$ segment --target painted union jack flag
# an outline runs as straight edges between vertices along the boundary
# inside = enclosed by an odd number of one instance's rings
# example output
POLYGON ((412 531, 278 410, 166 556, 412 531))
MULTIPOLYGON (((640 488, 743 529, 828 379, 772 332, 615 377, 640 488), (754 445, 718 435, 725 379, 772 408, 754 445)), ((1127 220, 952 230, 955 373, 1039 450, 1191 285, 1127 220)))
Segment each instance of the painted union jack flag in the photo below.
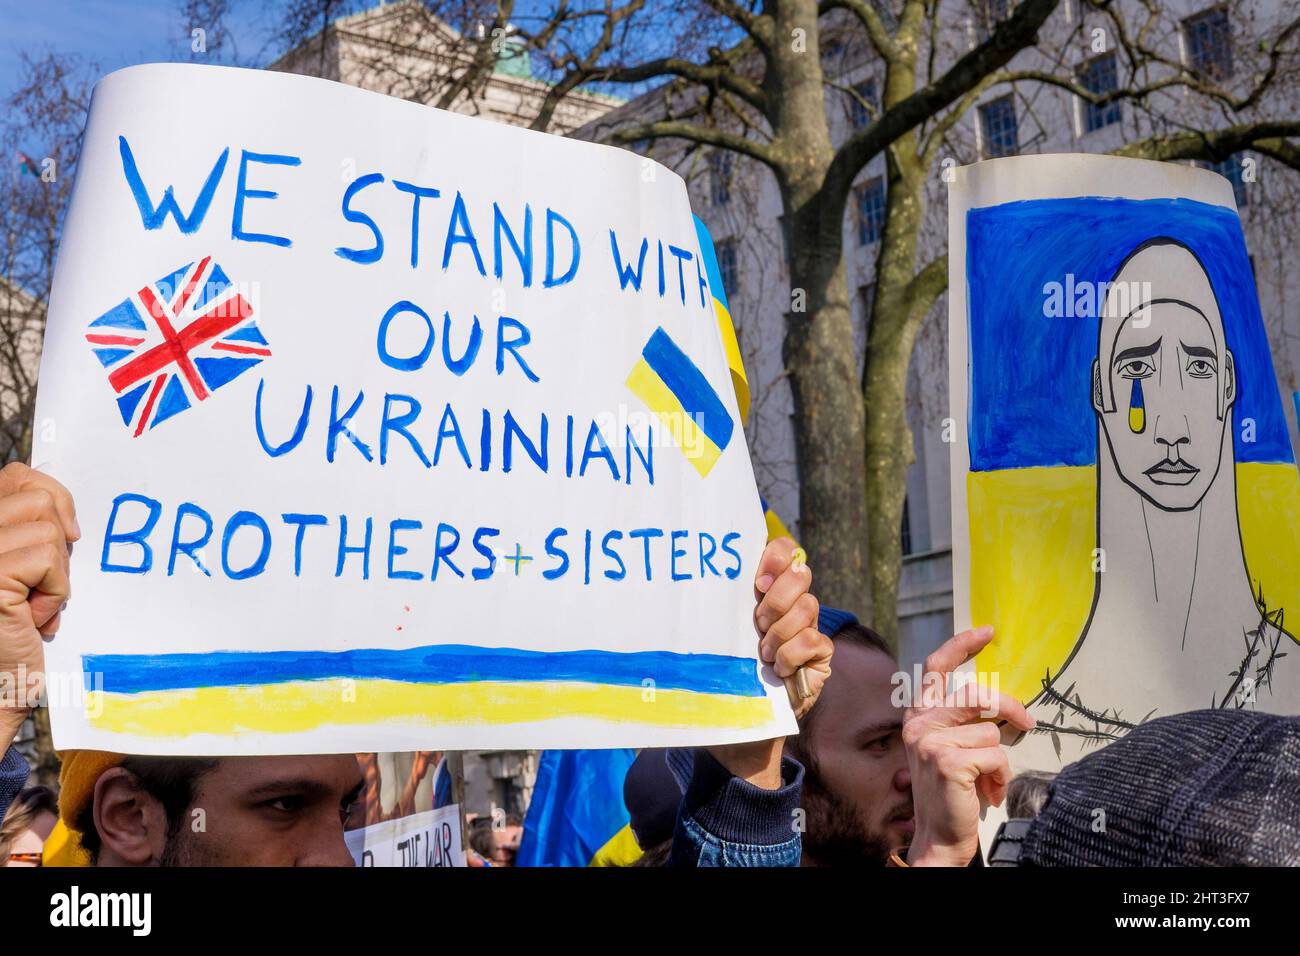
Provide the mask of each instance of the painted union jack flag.
POLYGON ((109 375, 123 421, 136 437, 188 408, 270 356, 271 350, 253 318, 252 305, 236 290, 220 266, 207 257, 196 264, 192 262, 156 282, 143 287, 91 323, 85 337, 109 375))

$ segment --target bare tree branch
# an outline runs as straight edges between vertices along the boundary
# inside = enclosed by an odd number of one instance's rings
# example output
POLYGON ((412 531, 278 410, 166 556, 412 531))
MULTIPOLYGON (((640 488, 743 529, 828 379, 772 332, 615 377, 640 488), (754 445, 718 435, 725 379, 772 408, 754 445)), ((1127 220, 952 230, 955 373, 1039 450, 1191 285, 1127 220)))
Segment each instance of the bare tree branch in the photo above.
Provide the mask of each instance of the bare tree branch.
MULTIPOLYGON (((833 207, 844 205, 853 180, 864 165, 892 142, 936 112, 947 107, 980 83, 985 76, 1005 65, 1017 53, 1034 42, 1038 30, 1057 5, 1060 0, 1025 0, 1013 16, 999 25, 988 41, 961 57, 940 79, 885 110, 876 122, 852 135, 838 150, 826 175, 824 188, 825 200, 833 207)), ((839 229, 838 225, 828 223, 828 228, 839 229)))

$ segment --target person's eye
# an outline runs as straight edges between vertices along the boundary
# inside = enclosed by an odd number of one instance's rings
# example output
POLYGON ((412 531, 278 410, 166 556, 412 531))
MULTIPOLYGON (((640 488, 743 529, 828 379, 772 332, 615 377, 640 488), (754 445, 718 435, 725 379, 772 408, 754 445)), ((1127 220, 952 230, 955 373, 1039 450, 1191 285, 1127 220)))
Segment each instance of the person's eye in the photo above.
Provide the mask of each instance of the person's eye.
POLYGON ((1154 365, 1148 359, 1132 359, 1120 366, 1119 373, 1126 378, 1144 378, 1152 375, 1155 371, 1154 365))
POLYGON ((882 753, 887 751, 892 734, 887 734, 880 737, 874 738, 866 743, 862 749, 874 753, 882 753))
POLYGON ((300 795, 286 795, 266 801, 263 806, 280 813, 294 813, 300 811, 305 804, 305 798, 300 795))
POLYGON ((1209 360, 1201 358, 1195 358, 1190 360, 1187 367, 1187 371, 1189 375, 1195 378, 1207 378, 1212 377, 1215 371, 1214 363, 1209 360))

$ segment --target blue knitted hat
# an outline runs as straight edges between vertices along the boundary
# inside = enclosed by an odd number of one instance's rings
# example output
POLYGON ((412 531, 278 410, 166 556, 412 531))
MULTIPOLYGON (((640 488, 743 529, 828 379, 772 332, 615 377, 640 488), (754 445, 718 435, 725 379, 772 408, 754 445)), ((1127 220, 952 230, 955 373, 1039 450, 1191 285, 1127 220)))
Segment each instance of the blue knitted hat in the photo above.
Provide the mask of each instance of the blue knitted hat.
POLYGON ((818 629, 822 634, 832 638, 850 624, 859 624, 859 620, 852 612, 827 606, 821 606, 818 618, 818 629))

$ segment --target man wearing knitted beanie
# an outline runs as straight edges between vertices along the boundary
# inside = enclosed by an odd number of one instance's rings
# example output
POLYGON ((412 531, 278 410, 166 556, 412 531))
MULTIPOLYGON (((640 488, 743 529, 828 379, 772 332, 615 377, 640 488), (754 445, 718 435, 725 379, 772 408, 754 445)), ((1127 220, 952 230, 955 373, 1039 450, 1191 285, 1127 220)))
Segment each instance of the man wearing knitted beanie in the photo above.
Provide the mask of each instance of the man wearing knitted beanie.
POLYGON ((342 837, 344 824, 363 784, 354 755, 323 755, 247 757, 149 757, 83 750, 64 752, 60 783, 60 822, 68 832, 62 861, 76 865, 122 866, 281 865, 314 866, 349 866, 353 863, 342 837))
MULTIPOLYGON (((1300 866, 1300 718, 1244 710, 1218 709, 1177 714, 1143 723, 1118 740, 1066 767, 1052 781, 1042 810, 1032 819, 1012 818, 1002 825, 989 851, 989 866, 1300 866)), ((961 867, 976 853, 981 789, 1004 790, 1005 780, 985 776, 973 762, 963 761, 964 743, 944 730, 956 708, 942 703, 910 709, 904 724, 916 797, 918 838, 907 855, 912 866, 920 859, 961 867), (965 762, 971 766, 966 779, 941 769, 965 762)), ((980 726, 975 715, 964 726, 980 726)))
POLYGON ((1300 718, 1251 711, 1220 709, 1191 712, 1153 720, 1063 770, 1051 784, 1045 805, 1034 820, 1008 820, 990 854, 990 865, 1058 866, 1300 866, 1300 718))

